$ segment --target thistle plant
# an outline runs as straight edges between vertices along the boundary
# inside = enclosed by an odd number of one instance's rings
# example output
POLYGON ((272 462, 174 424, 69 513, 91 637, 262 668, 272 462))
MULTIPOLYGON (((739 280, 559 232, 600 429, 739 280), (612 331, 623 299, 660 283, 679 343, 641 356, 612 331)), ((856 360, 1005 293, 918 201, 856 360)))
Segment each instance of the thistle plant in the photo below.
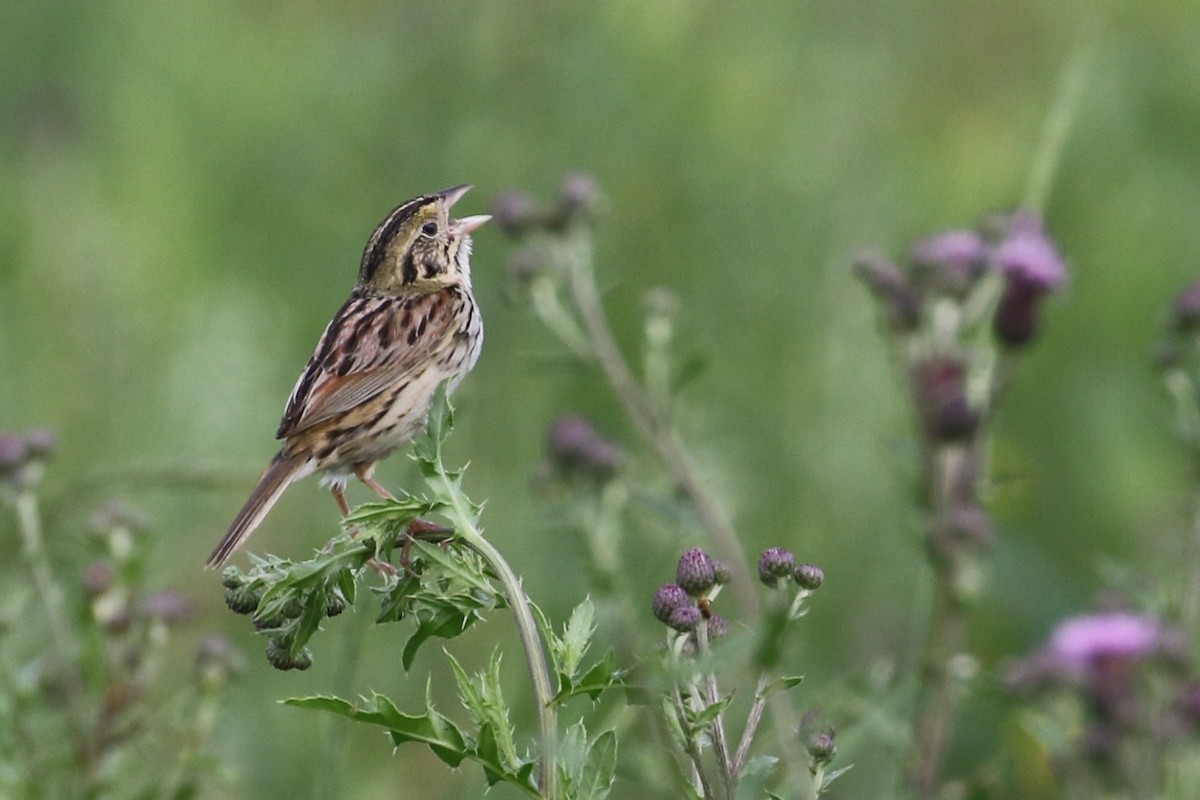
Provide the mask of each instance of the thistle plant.
POLYGON ((115 503, 95 512, 88 533, 44 527, 40 493, 46 467, 55 447, 54 435, 44 429, 22 434, 0 433, 0 500, 13 514, 21 545, 21 559, 10 567, 0 599, 0 717, 5 721, 0 738, 0 795, 7 797, 137 797, 178 798, 227 794, 225 772, 210 750, 224 689, 240 670, 241 656, 219 637, 203 638, 192 664, 176 665, 171 659, 177 628, 189 621, 191 604, 179 593, 155 586, 145 564, 156 538, 143 516, 115 503))
POLYGON ((654 615, 667 629, 663 665, 671 683, 663 701, 663 713, 674 742, 687 761, 689 780, 685 787, 689 797, 711 800, 758 796, 770 798, 817 798, 849 767, 826 772, 835 752, 832 729, 810 734, 806 746, 810 759, 808 787, 789 783, 775 793, 765 787, 782 758, 764 755, 751 757, 751 749, 770 696, 800 685, 803 677, 776 673, 782 663, 780 641, 787 624, 807 614, 807 601, 824 580, 823 570, 811 564, 796 565, 793 554, 782 548, 770 548, 761 555, 758 566, 761 583, 777 591, 768 606, 765 623, 759 627, 752 660, 759 672, 752 703, 735 746, 727 731, 732 692, 720 690, 718 669, 732 660, 722 649, 733 633, 730 622, 714 610, 717 597, 732 578, 731 570, 698 547, 684 551, 677 565, 675 582, 661 586, 651 602, 654 615))
POLYGON ((940 792, 944 756, 952 738, 958 708, 976 670, 965 665, 972 660, 967 639, 968 610, 979 594, 985 574, 984 559, 994 532, 981 498, 987 484, 989 431, 1004 387, 1012 378, 1017 362, 1042 331, 1045 298, 1066 282, 1065 263, 1036 213, 1023 210, 989 218, 976 230, 952 230, 918 241, 903 267, 878 253, 864 253, 854 266, 882 310, 894 360, 906 378, 919 446, 919 499, 925 518, 924 546, 935 582, 911 734, 910 785, 917 798, 932 798, 940 792))
POLYGON ((266 640, 266 659, 279 669, 305 669, 314 659, 308 645, 324 620, 361 601, 363 583, 379 601, 376 623, 413 623, 413 631, 403 650, 400 663, 408 669, 420 647, 432 638, 453 639, 502 609, 513 613, 532 686, 538 731, 532 742, 523 744, 513 726, 511 710, 501 691, 499 651, 484 669, 472 675, 452 654, 446 653, 467 722, 459 723, 435 708, 428 692, 423 711, 405 714, 391 699, 377 692, 357 702, 329 695, 289 698, 287 705, 319 710, 385 729, 395 745, 423 744, 451 768, 472 761, 482 768, 488 784, 506 783, 530 797, 599 800, 609 793, 616 766, 616 737, 612 729, 589 735, 582 718, 561 731, 558 710, 578 697, 594 700, 622 679, 610 655, 588 658, 594 627, 594 606, 584 598, 561 631, 556 631, 525 594, 518 575, 483 533, 480 506, 470 501, 462 486, 463 471, 445 466, 442 447, 453 426, 453 413, 443 388, 437 393, 425 432, 415 442, 414 454, 428 493, 360 506, 346 518, 343 532, 310 559, 296 562, 273 557, 256 557, 249 573, 228 569, 222 576, 230 609, 251 615, 256 629, 266 640), (424 520, 428 516, 444 517, 446 526, 424 520))

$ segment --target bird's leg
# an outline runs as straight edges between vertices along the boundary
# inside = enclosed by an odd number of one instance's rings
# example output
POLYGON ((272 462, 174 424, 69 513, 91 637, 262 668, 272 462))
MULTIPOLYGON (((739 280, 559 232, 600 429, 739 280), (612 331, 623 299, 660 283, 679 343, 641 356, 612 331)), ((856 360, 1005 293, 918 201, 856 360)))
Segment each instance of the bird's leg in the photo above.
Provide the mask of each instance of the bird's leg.
POLYGON ((388 500, 396 500, 395 496, 383 486, 373 479, 372 475, 374 470, 375 464, 368 464, 358 465, 355 469, 355 473, 361 482, 382 498, 388 500))
MULTIPOLYGON (((354 469, 355 475, 366 485, 384 499, 395 500, 395 497, 380 484, 371 477, 374 467, 374 463, 356 465, 354 469)), ((366 563, 381 576, 385 577, 396 574, 396 568, 392 565, 372 557, 366 563)), ((332 490, 336 499, 343 510, 343 516, 350 514, 346 503, 343 490, 335 485, 332 490)))
POLYGON ((330 487, 331 493, 340 510, 343 517, 349 516, 350 510, 346 500, 343 487, 333 483, 330 487))

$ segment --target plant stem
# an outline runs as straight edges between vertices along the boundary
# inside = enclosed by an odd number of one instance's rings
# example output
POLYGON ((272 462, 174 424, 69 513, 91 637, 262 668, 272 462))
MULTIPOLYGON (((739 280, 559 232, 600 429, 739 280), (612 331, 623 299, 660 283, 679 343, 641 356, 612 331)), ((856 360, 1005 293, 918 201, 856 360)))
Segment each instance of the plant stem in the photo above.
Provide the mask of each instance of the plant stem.
POLYGON ((958 711, 960 688, 952 670, 953 659, 968 649, 968 621, 964 606, 963 585, 964 571, 974 554, 942 540, 957 506, 974 501, 980 475, 979 462, 983 441, 978 438, 966 445, 936 445, 927 441, 926 505, 929 513, 927 533, 935 579, 929 625, 920 667, 920 687, 912 731, 915 752, 910 779, 915 796, 921 800, 935 797, 940 787, 942 764, 958 711), (932 555, 939 546, 947 551, 932 555))
MULTIPOLYGON (((732 800, 736 795, 736 777, 726 738, 722 713, 717 715, 712 724, 712 736, 715 754, 725 791, 725 796, 732 800)), ((717 704, 720 700, 720 695, 715 674, 709 670, 703 678, 707 704, 717 704)), ((702 621, 696 629, 699 650, 703 658, 710 652, 706 621, 702 621)))
POLYGON ((485 538, 474 517, 465 503, 460 490, 439 465, 436 478, 451 501, 450 511, 458 535, 484 558, 495 571, 503 587, 515 620, 518 632, 530 671, 539 724, 542 754, 540 765, 539 791, 548 800, 559 800, 558 769, 557 712, 553 704, 554 693, 538 628, 527 596, 524 592, 520 580, 498 550, 485 538))
POLYGON ((733 775, 739 776, 744 768, 753 739, 761 720, 765 705, 765 698, 763 694, 769 682, 768 675, 764 674, 759 677, 755 692, 755 699, 748 716, 746 724, 735 755, 733 767, 733 775))
POLYGON ((685 743, 685 750, 691 759, 694 773, 699 782, 702 793, 705 800, 716 800, 703 766, 701 754, 694 738, 690 736, 690 732, 686 721, 687 717, 683 701, 679 691, 676 687, 672 692, 672 701, 680 728, 684 733, 685 743))
POLYGON ((1044 209, 1070 126, 1076 114, 1094 56, 1098 46, 1100 25, 1094 17, 1086 20, 1072 53, 1063 69, 1056 94, 1046 119, 1027 185, 1027 193, 1022 205, 1029 209, 1039 211, 1044 209))
POLYGON ((736 531, 705 489, 685 449, 675 436, 667 422, 639 384, 623 355, 608 324, 595 281, 589 243, 585 233, 576 231, 568 240, 569 249, 563 260, 566 265, 567 285, 575 304, 595 358, 617 397, 640 434, 650 442, 693 507, 706 533, 736 573, 732 588, 741 611, 748 616, 756 616, 759 610, 758 598, 752 590, 754 579, 746 565, 736 531))
POLYGON ((29 567, 40 602, 46 614, 50 635, 56 655, 67 675, 64 692, 71 733, 76 745, 78 755, 85 767, 85 773, 90 774, 94 753, 88 734, 91 729, 87 713, 79 693, 81 677, 75 672, 76 652, 72 632, 66 616, 61 586, 57 583, 43 543, 37 496, 32 489, 24 488, 17 491, 15 499, 18 527, 22 542, 22 553, 29 567))

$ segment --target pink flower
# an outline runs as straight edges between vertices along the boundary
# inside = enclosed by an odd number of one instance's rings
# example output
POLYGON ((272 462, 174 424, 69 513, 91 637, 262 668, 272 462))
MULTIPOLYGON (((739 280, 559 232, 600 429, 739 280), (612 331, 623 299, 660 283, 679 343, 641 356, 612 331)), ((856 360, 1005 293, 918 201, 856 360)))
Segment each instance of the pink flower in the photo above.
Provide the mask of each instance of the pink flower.
POLYGON ((1013 215, 1008 234, 999 245, 996 254, 996 262, 1007 279, 1041 291, 1051 291, 1061 286, 1067 279, 1066 265, 1055 244, 1045 233, 1042 219, 1032 212, 1020 211, 1013 215))
POLYGON ((1060 623, 1051 634, 1048 650, 1051 661, 1061 669, 1079 672, 1085 671, 1100 663, 1112 660, 1133 660, 1155 653, 1162 645, 1163 631, 1158 621, 1150 617, 1126 612, 1110 612, 1069 618, 1060 623))

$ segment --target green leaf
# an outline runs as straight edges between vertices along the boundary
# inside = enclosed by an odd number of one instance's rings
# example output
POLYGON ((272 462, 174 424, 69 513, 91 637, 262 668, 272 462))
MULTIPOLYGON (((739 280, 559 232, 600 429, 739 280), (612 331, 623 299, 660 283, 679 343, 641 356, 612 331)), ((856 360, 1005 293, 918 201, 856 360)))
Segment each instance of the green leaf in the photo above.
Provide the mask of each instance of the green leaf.
POLYGON ((588 758, 581 776, 575 785, 576 793, 574 797, 578 800, 602 800, 608 796, 613 784, 617 762, 617 741, 615 731, 609 730, 599 735, 588 749, 588 758))
POLYGON ((402 652, 402 664, 405 671, 409 670, 421 645, 431 637, 450 639, 460 635, 473 620, 470 616, 451 606, 443 606, 436 609, 424 609, 416 615, 419 621, 417 629, 407 642, 402 652))
POLYGON ((773 681, 769 684, 758 694, 758 698, 764 699, 776 693, 789 690, 801 684, 805 676, 784 676, 773 681))
POLYGON ((826 773, 822 782, 820 789, 822 793, 837 779, 843 775, 855 765, 851 764, 833 771, 826 773))
POLYGON ((712 703, 708 704, 698 711, 693 711, 685 706, 686 723, 690 727, 692 738, 704 733, 715 722, 732 700, 732 695, 727 695, 712 703))
POLYGON ((447 383, 443 382, 437 389, 432 400, 425 430, 414 440, 414 455, 423 466, 427 465, 440 467, 442 446, 453 427, 453 410, 447 395, 447 383))
POLYGON ((591 638, 596 629, 594 605, 588 596, 576 606, 565 626, 562 638, 553 640, 550 647, 556 671, 566 676, 573 683, 581 662, 588 649, 591 638))
MULTIPOLYGON (((593 702, 597 701, 604 690, 617 686, 624 685, 624 673, 617 668, 615 653, 610 650, 605 657, 592 666, 583 676, 573 683, 565 683, 555 697, 554 702, 561 704, 568 699, 584 694, 588 695, 593 702)), ((560 682, 564 678, 560 674, 560 682)))
POLYGON ((387 728, 395 746, 411 742, 424 743, 448 766, 456 767, 473 754, 473 750, 459 728, 430 706, 424 715, 412 716, 401 713, 387 696, 375 694, 360 707, 336 696, 317 696, 289 698, 282 702, 290 706, 320 710, 360 722, 387 728))
POLYGON ((514 772, 520 765, 512 727, 500 684, 501 652, 494 649, 487 671, 470 677, 455 658, 447 652, 446 656, 451 664, 459 690, 460 700, 470 713, 475 723, 480 728, 480 741, 482 747, 484 731, 493 738, 497 754, 496 762, 508 772, 514 772))

